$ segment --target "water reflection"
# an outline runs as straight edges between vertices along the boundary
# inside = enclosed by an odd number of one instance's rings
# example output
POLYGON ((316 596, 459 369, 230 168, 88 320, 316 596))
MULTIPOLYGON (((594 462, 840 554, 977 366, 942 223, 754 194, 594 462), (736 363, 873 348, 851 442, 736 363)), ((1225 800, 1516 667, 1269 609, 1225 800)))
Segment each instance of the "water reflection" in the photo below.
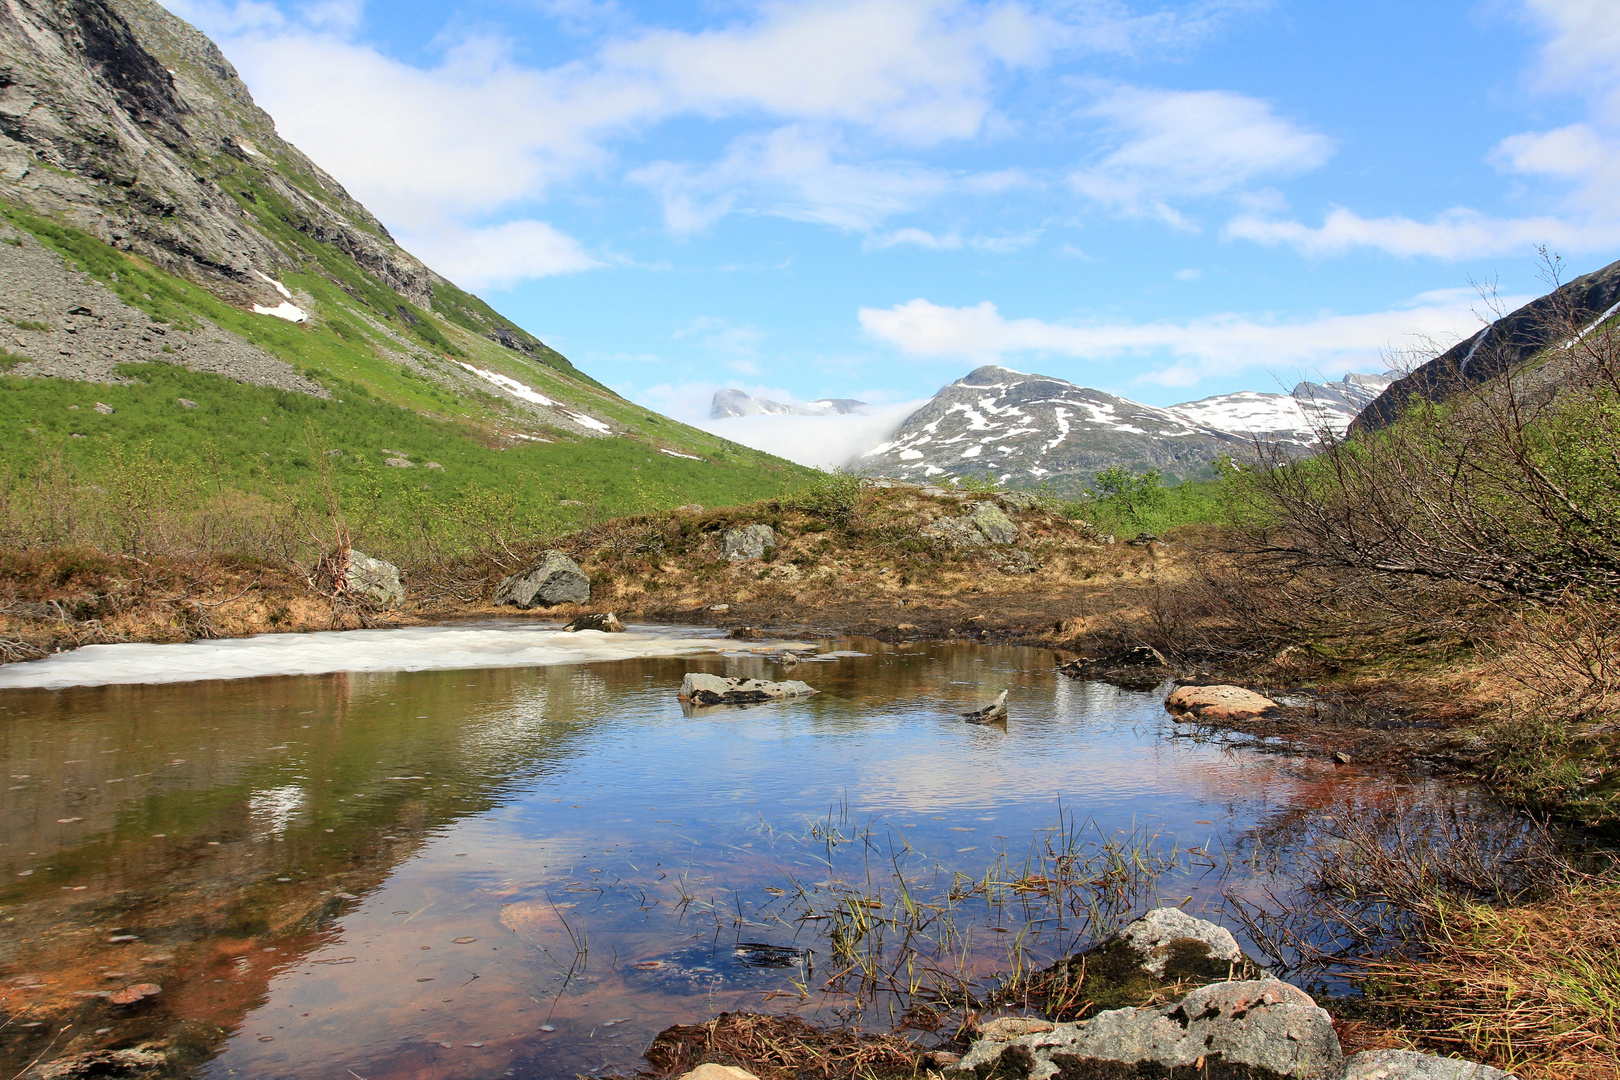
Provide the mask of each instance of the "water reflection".
MULTIPOLYGON (((830 858, 812 830, 835 817, 855 824, 920 866, 974 875, 1054 822, 1060 805, 1095 821, 1100 835, 1146 828, 1179 846, 1222 845, 1283 810, 1380 797, 1388 781, 1349 770, 1176 737, 1158 696, 1056 677, 1045 651, 962 645, 889 646, 864 641, 828 643, 841 657, 792 671, 824 692, 810 699, 684 717, 674 694, 685 670, 780 678, 768 659, 718 656, 539 668, 322 676, 0 694, 0 748, 10 780, 0 805, 0 992, 18 1021, 0 1032, 0 1067, 19 1071, 71 1022, 50 1053, 162 1040, 207 1076, 567 1076, 632 1066, 656 1030, 726 1009, 788 1009, 826 1017, 849 1003, 821 990, 826 947, 815 924, 778 919, 789 880, 817 885, 858 865, 830 858), (1012 716, 1006 730, 964 724, 959 716, 1007 689, 1012 716), (126 1007, 101 996, 139 981, 160 984, 163 993, 126 1007)), ((1204 888, 1190 878, 1164 883, 1179 898, 1204 888)), ((872 856, 858 844, 835 859, 872 856)))

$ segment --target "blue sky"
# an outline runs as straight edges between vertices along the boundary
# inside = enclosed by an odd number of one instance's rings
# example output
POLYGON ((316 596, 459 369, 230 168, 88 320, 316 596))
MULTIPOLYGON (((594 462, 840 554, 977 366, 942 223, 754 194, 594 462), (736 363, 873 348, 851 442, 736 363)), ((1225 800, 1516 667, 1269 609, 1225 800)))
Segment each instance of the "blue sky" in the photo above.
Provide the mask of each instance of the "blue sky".
POLYGON ((1381 355, 1472 333, 1481 305, 1471 283, 1494 282, 1511 303, 1539 291, 1535 245, 1548 244, 1578 274, 1620 257, 1620 4, 1601 0, 1130 3, 1125 0, 725 0, 661 4, 614 0, 469 0, 465 3, 166 0, 168 6, 216 38, 283 132, 368 204, 406 246, 628 396, 687 420, 703 415, 714 389, 731 385, 779 398, 857 397, 890 405, 920 399, 984 361, 1047 373, 1157 404, 1383 366, 1381 355))

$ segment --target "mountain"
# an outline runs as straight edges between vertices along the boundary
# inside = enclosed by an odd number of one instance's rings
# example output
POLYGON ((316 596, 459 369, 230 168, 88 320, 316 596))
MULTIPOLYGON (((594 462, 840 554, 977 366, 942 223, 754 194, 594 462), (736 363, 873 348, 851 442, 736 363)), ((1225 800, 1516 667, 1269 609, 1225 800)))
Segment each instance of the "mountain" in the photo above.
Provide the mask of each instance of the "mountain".
POLYGON ((994 365, 981 367, 941 391, 884 442, 858 456, 850 465, 860 471, 903 480, 961 477, 988 479, 1013 487, 1083 485, 1103 469, 1119 465, 1138 472, 1156 468, 1174 481, 1206 475, 1221 456, 1242 456, 1256 440, 1283 443, 1309 454, 1321 427, 1341 433, 1359 409, 1393 379, 1393 375, 1351 375, 1330 384, 1300 383, 1291 394, 1244 392, 1217 396, 1168 408, 1153 407, 1051 377, 1025 374, 994 365))
POLYGON ((1585 334, 1620 313, 1620 260, 1599 270, 1581 276, 1502 317, 1394 383, 1364 408, 1353 424, 1356 431, 1376 431, 1388 426, 1415 400, 1442 401, 1461 387, 1483 383, 1534 359, 1548 347, 1585 334))
POLYGON ((859 414, 867 408, 867 403, 852 399, 824 399, 804 405, 790 404, 755 398, 743 391, 735 389, 726 389, 714 393, 710 416, 714 420, 759 415, 791 415, 814 416, 859 414))
POLYGON ((1289 393, 1243 391, 1202 399, 1170 407, 1172 412, 1196 424, 1272 443, 1281 443, 1310 451, 1317 443, 1317 433, 1325 429, 1341 436, 1361 411, 1399 377, 1394 371, 1377 375, 1354 372, 1330 383, 1301 382, 1289 393))
POLYGON ((472 477, 489 476, 528 499, 557 504, 560 487, 621 488, 625 499, 686 502, 699 492, 759 496, 807 476, 804 470, 672 421, 630 403, 575 368, 565 357, 401 248, 378 220, 334 179, 281 137, 213 42, 151 0, 17 0, 0 6, 0 327, 0 371, 6 373, 0 445, 6 456, 36 438, 59 440, 70 460, 89 468, 115 446, 149 445, 161 456, 193 443, 216 407, 234 413, 207 436, 234 480, 294 467, 287 436, 250 438, 235 413, 275 426, 273 401, 306 418, 307 438, 344 449, 342 460, 412 457, 411 440, 465 460, 404 484, 450 500, 472 477), (114 387, 95 399, 117 411, 99 430, 62 414, 63 382, 114 387), (204 407, 183 416, 135 391, 155 379, 204 407), (370 425, 395 432, 360 442, 353 433, 370 425))

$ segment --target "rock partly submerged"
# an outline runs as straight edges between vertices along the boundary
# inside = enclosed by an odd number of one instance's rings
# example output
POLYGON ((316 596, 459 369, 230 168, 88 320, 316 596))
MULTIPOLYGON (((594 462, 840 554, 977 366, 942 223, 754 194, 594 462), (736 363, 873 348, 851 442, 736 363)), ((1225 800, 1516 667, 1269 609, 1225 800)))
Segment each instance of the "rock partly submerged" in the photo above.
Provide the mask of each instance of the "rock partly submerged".
POLYGON ((1277 703, 1264 695, 1234 685, 1213 685, 1209 686, 1182 686, 1173 691, 1166 700, 1166 708, 1173 714, 1207 722, 1250 719, 1261 717, 1278 708, 1277 703))
POLYGON ((795 680, 776 682, 756 679, 724 677, 705 673, 688 673, 684 679, 679 696, 681 700, 696 705, 730 705, 751 704, 809 696, 819 692, 804 682, 795 680))
POLYGON ((577 632, 587 630, 591 630, 609 633, 625 633, 625 628, 613 611, 603 614, 592 614, 580 616, 563 627, 563 632, 577 632))
POLYGON ((527 568, 502 580, 495 591, 494 600, 497 605, 513 606, 522 610, 566 604, 581 604, 590 602, 591 581, 573 560, 560 552, 548 551, 527 568))
POLYGON ((1008 715, 1006 704, 1009 691, 1003 690, 993 702, 979 709, 963 714, 963 718, 969 723, 984 724, 998 723, 1006 720, 1008 715))

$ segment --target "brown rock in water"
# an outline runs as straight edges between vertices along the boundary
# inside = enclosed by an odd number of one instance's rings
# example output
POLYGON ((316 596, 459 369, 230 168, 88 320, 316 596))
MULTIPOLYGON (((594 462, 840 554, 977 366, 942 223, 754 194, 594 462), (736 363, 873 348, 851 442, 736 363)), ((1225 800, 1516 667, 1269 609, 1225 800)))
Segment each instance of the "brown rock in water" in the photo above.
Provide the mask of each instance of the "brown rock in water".
POLYGON ((115 1004, 126 1005, 136 1003, 146 998, 162 993, 162 988, 158 984, 150 983, 142 983, 125 987, 111 994, 110 1000, 115 1004))
POLYGON ((998 696, 994 702, 977 710, 962 715, 968 723, 988 724, 1003 721, 1007 718, 1008 712, 1006 707, 1007 691, 1003 690, 998 696))
POLYGON ((1253 719, 1264 715, 1277 707, 1277 703, 1258 693, 1232 685, 1211 686, 1183 686, 1171 693, 1166 702, 1166 709, 1179 716, 1190 716, 1198 720, 1215 722, 1229 720, 1253 719))
POLYGON ((613 611, 605 614, 593 614, 581 616, 563 627, 563 632, 576 632, 584 630, 594 630, 609 633, 625 633, 625 628, 613 611))
POLYGON ((680 700, 689 702, 693 705, 748 704, 813 695, 818 692, 801 681, 770 682, 765 680, 723 677, 702 673, 687 673, 679 695, 680 700))

